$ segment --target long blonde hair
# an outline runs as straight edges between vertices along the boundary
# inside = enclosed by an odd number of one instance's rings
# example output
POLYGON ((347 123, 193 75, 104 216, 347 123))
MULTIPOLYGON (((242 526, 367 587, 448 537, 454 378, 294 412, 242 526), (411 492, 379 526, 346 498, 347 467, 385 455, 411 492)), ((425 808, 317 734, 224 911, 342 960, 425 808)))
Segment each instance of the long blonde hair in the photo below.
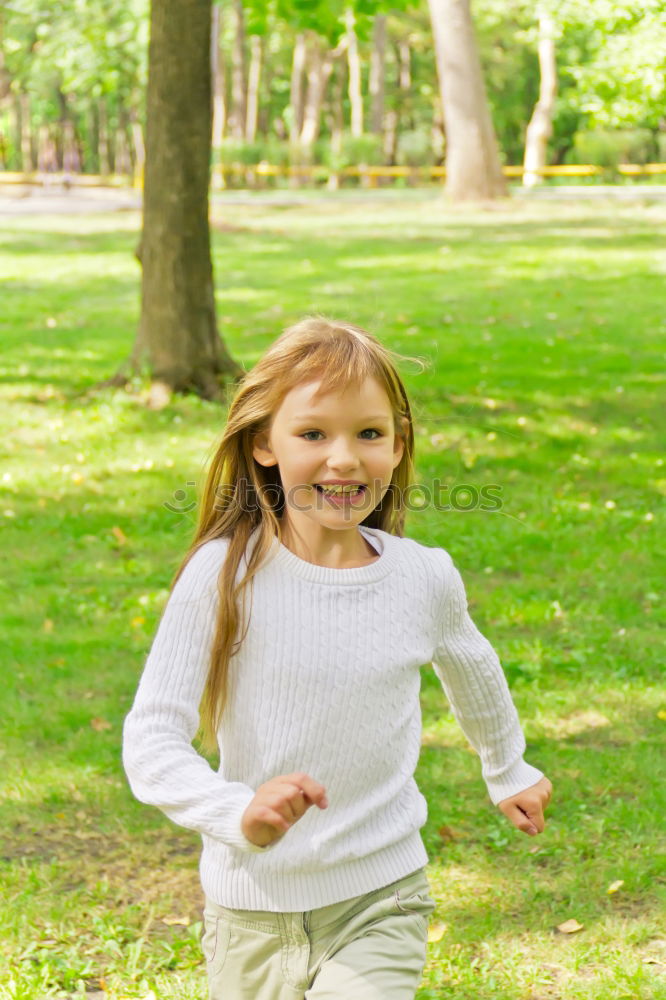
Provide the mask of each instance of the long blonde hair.
POLYGON ((246 589, 270 550, 276 536, 281 541, 281 516, 285 502, 277 466, 265 467, 253 460, 254 435, 268 430, 273 416, 287 393, 298 384, 321 381, 320 394, 359 385, 368 377, 373 377, 385 388, 393 411, 395 432, 403 437, 405 445, 401 461, 394 470, 388 490, 379 505, 361 523, 402 537, 406 512, 399 498, 414 480, 414 436, 410 404, 394 361, 407 359, 423 366, 422 359, 403 356, 384 347, 374 336, 354 325, 318 316, 306 318, 285 330, 241 381, 230 405, 224 433, 209 467, 201 501, 195 537, 173 581, 174 585, 192 555, 206 542, 220 538, 229 539, 227 554, 218 581, 219 607, 208 672, 200 709, 201 730, 205 749, 215 749, 218 728, 226 705, 230 658, 237 653, 249 627, 249 615, 241 639, 236 639, 241 619, 240 597, 244 616, 246 589), (244 577, 236 583, 237 571, 255 528, 259 532, 250 553, 244 577))

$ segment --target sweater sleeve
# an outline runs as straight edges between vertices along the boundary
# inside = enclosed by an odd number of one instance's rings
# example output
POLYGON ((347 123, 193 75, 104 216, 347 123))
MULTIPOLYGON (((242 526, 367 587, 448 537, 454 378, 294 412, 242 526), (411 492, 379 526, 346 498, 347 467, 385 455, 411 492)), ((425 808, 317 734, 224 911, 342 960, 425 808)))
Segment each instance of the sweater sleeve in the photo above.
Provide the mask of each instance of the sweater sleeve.
POLYGON ((243 783, 224 780, 191 745, 199 724, 199 706, 205 683, 218 606, 217 580, 224 556, 224 540, 215 540, 204 544, 190 559, 170 595, 146 661, 133 706, 124 723, 123 738, 123 763, 133 794, 142 802, 156 806, 175 822, 249 853, 259 853, 270 849, 276 841, 264 848, 256 846, 243 835, 240 824, 243 813, 254 796, 254 790, 243 783))
POLYGON ((480 757, 483 775, 491 800, 495 804, 537 783, 544 774, 523 760, 525 740, 499 659, 488 640, 477 629, 470 616, 463 581, 450 556, 441 549, 446 563, 443 600, 439 608, 437 645, 433 658, 433 666, 451 706, 454 715, 468 740, 480 757))

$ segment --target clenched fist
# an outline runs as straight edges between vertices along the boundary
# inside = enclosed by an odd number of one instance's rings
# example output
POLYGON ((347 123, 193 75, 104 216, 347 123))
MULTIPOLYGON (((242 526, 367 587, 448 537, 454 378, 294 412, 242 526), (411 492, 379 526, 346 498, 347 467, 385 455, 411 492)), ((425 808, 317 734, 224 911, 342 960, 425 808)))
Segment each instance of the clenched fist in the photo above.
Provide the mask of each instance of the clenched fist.
POLYGON ((552 792, 552 785, 548 778, 542 777, 540 781, 517 794, 499 802, 498 807, 511 822, 520 830, 531 836, 536 835, 544 831, 545 823, 543 812, 550 800, 552 792))
POLYGON ((287 775, 279 776, 261 785, 241 818, 241 828, 245 837, 257 846, 264 847, 283 836, 304 814, 310 806, 314 804, 323 809, 328 807, 325 788, 305 773, 298 772, 287 775))

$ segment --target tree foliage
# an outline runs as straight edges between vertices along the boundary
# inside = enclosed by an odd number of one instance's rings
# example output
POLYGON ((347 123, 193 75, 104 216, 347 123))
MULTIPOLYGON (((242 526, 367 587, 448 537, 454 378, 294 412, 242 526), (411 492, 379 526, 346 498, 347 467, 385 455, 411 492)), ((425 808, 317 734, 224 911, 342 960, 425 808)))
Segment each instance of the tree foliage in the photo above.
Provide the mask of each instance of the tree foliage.
MULTIPOLYGON (((111 131, 126 127, 131 117, 140 114, 144 103, 147 70, 148 0, 22 0, 21 4, 0 7, 0 14, 4 19, 4 61, 11 95, 25 94, 29 96, 32 117, 36 124, 57 123, 69 116, 75 123, 82 153, 83 167, 97 167, 93 153, 94 133, 98 127, 95 116, 97 102, 102 101, 111 131)), ((6 121, 4 130, 11 131, 6 121)))
POLYGON ((581 110, 591 125, 621 128, 636 126, 656 129, 666 129, 666 4, 661 0, 633 0, 629 3, 615 0, 595 0, 582 24, 577 25, 579 32, 585 32, 586 58, 576 64, 572 60, 566 68, 576 82, 581 110))
MULTIPOLYGON (((594 130, 648 130, 655 150, 659 136, 666 137, 666 0, 527 0, 473 0, 473 12, 490 107, 504 162, 521 163, 526 128, 538 93, 537 28, 539 8, 546 7, 556 21, 558 89, 550 159, 557 163, 571 154, 581 134, 594 130)), ((148 0, 0 0, 0 151, 6 167, 18 168, 21 161, 21 115, 30 117, 33 145, 38 146, 38 130, 48 127, 57 135, 65 118, 72 122, 84 170, 100 169, 100 135, 106 132, 112 162, 115 142, 123 133, 131 146, 129 120, 143 120, 147 66, 148 0)), ((437 137, 441 130, 433 39, 425 0, 297 0, 245 0, 246 33, 264 38, 266 71, 262 74, 256 157, 279 158, 289 98, 292 52, 299 32, 319 38, 323 49, 336 47, 345 34, 345 13, 352 8, 361 59, 363 93, 367 102, 374 17, 387 13, 386 78, 386 111, 397 117, 399 135, 394 156, 400 157, 400 137, 410 149, 424 148, 424 157, 442 159, 437 137), (404 71, 404 44, 409 48, 408 87, 399 82, 404 71)), ((339 86, 337 99, 330 88, 323 106, 321 157, 325 159, 336 115, 349 127, 351 110, 345 86, 339 86)), ((230 0, 221 0, 224 50, 231 47, 230 0)))

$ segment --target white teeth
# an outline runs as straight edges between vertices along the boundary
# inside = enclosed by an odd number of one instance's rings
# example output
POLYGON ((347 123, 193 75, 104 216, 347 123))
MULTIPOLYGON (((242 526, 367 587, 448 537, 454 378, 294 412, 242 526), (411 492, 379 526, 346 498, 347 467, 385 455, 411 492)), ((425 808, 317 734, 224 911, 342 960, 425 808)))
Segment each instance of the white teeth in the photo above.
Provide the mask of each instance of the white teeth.
POLYGON ((326 487, 322 485, 321 488, 324 492, 331 493, 356 492, 362 488, 361 486, 355 484, 353 485, 337 485, 326 487))

